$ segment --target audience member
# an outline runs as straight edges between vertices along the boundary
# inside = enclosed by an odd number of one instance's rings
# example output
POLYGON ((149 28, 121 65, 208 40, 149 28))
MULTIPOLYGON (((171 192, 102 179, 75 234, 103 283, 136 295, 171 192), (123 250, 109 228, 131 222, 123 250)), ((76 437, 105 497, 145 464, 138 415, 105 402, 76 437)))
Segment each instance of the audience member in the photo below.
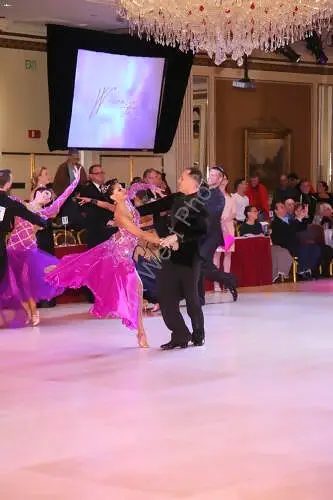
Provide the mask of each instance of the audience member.
POLYGON ((234 185, 235 193, 231 196, 234 198, 236 205, 236 221, 239 225, 245 221, 245 212, 244 214, 245 209, 249 204, 249 198, 245 194, 246 188, 247 190, 247 185, 245 179, 241 178, 236 181, 234 185))
POLYGON ((317 200, 317 202, 322 203, 327 203, 333 206, 333 199, 332 194, 328 192, 328 184, 324 181, 319 181, 317 184, 317 193, 314 195, 317 200))
POLYGON ((108 226, 109 221, 113 220, 113 212, 97 206, 92 200, 96 200, 108 202, 111 200, 104 194, 103 189, 105 181, 105 173, 100 164, 94 164, 89 169, 89 179, 87 183, 80 188, 80 199, 86 199, 87 203, 83 207, 83 212, 85 215, 85 227, 87 231, 87 244, 89 249, 90 249, 107 240, 116 230, 116 228, 108 226))
MULTIPOLYGON (((68 153, 68 158, 66 162, 61 164, 58 168, 53 183, 53 188, 57 196, 60 196, 65 190, 74 180, 74 168, 80 166, 80 161, 79 152, 74 149, 70 149, 68 153)), ((66 200, 60 212, 60 216, 64 217, 64 216, 68 217, 68 225, 72 228, 79 230, 85 227, 85 222, 78 204, 72 199, 79 193, 80 189, 87 181, 87 176, 84 168, 81 168, 80 175, 80 181, 77 190, 73 193, 71 197, 66 200)))
POLYGON ((303 179, 300 183, 299 187, 300 191, 299 199, 297 201, 308 206, 308 216, 309 222, 312 222, 316 212, 316 208, 317 202, 316 197, 312 194, 311 193, 311 186, 310 182, 306 179, 303 179))
POLYGON ((245 215, 245 221, 241 225, 239 230, 240 236, 253 235, 259 235, 263 234, 262 226, 258 220, 258 211, 256 207, 252 206, 247 206, 244 211, 245 215))
POLYGON ((274 218, 271 224, 271 238, 273 245, 287 249, 291 256, 298 256, 298 273, 299 279, 307 279, 311 278, 312 270, 316 268, 320 257, 320 250, 317 245, 309 244, 302 244, 300 234, 306 231, 307 227, 306 220, 308 216, 306 207, 303 205, 295 207, 295 220, 290 222, 288 221, 286 206, 282 203, 278 202, 275 206, 274 211, 274 218))
MULTIPOLYGON (((53 188, 57 196, 61 195, 69 185, 73 182, 74 178, 74 167, 80 167, 80 158, 79 151, 75 149, 70 149, 68 152, 68 157, 66 161, 59 166, 54 177, 53 188)), ((84 168, 81 168, 79 186, 84 185, 87 181, 87 176, 84 168)))
POLYGON ((289 191, 288 176, 285 174, 281 174, 280 179, 280 184, 279 186, 275 191, 273 195, 272 206, 273 208, 277 202, 285 202, 285 201, 289 196, 289 191))
POLYGON ((35 170, 32 175, 31 186, 30 200, 31 202, 34 198, 34 194, 37 188, 42 187, 47 187, 48 189, 52 189, 53 187, 52 185, 47 167, 42 166, 38 169, 35 170))
MULTIPOLYGON (((224 196, 225 200, 225 205, 222 214, 221 218, 221 222, 223 237, 225 244, 225 248, 223 266, 225 273, 230 273, 231 265, 231 258, 232 254, 235 250, 235 246, 233 242, 227 249, 226 243, 229 237, 235 237, 235 230, 234 221, 236 214, 236 202, 234 198, 230 195, 228 188, 228 182, 229 182, 227 173, 224 170, 223 174, 223 178, 220 187, 221 191, 224 196)), ((217 251, 214 256, 214 264, 219 270, 220 264, 221 253, 217 251)), ((218 284, 214 286, 218 291, 218 284)))
POLYGON ((290 223, 295 217, 295 201, 291 198, 287 198, 284 203, 287 211, 287 216, 290 223))
POLYGON ((249 199, 249 204, 256 207, 259 212, 259 221, 269 220, 269 214, 268 193, 266 188, 260 181, 258 174, 255 174, 250 177, 250 181, 248 185, 245 193, 249 199))

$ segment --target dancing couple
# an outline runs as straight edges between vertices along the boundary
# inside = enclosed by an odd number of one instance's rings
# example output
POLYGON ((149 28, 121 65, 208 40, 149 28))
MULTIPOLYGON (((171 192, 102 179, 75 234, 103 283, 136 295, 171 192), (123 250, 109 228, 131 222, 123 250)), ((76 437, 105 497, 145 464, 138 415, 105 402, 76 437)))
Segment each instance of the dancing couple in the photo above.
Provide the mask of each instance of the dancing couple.
MULTIPOLYGON (((131 202, 136 192, 143 189, 142 183, 133 184, 128 192, 116 180, 108 186, 108 194, 114 204, 114 222, 119 231, 108 240, 82 254, 66 255, 55 268, 48 271, 45 276, 46 282, 56 289, 88 287, 96 298, 90 312, 99 318, 118 317, 129 328, 137 331, 138 347, 149 347, 142 319, 143 291, 142 284, 135 267, 133 253, 139 238, 160 247, 157 276, 162 315, 167 326, 172 332, 171 341, 161 347, 168 350, 177 347, 187 347, 191 337, 179 309, 179 298, 184 291, 187 304, 187 310, 192 320, 193 334, 192 340, 195 345, 202 345, 204 337, 204 324, 198 289, 200 269, 198 240, 207 233, 206 212, 202 204, 195 201, 202 178, 200 170, 192 168, 184 171, 179 183, 180 192, 175 198, 172 210, 172 235, 162 239, 154 234, 139 229, 140 215, 131 202)), ((96 204, 108 209, 108 205, 104 202, 95 200, 84 200, 96 204)), ((147 187, 153 190, 157 189, 153 186, 147 187)))

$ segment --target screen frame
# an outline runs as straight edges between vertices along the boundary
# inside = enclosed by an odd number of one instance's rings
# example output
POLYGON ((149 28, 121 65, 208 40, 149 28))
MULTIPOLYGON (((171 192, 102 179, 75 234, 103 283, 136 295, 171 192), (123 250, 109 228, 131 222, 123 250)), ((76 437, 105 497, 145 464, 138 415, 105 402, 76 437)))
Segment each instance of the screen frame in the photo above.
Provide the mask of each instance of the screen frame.
MULTIPOLYGON (((161 101, 153 154, 165 154, 172 148, 192 67, 194 55, 191 51, 183 52, 176 48, 158 44, 144 36, 140 38, 134 35, 126 34, 115 34, 96 30, 71 27, 53 24, 47 24, 47 65, 50 120, 47 143, 50 151, 62 151, 68 149, 69 125, 71 117, 77 54, 79 49, 122 55, 163 58, 165 62, 164 88, 161 94, 161 101)), ((104 151, 125 151, 123 150, 106 148, 104 151)), ((143 149, 138 151, 148 151, 143 149)))

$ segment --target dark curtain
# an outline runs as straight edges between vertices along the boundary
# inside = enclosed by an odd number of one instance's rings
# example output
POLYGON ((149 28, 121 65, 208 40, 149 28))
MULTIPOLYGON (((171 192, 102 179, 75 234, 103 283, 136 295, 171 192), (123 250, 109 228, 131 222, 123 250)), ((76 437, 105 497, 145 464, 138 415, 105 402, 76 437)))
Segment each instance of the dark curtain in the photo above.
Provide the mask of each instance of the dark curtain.
POLYGON ((176 131, 182 107, 183 100, 192 66, 193 56, 191 52, 185 54, 176 49, 159 45, 127 35, 116 35, 103 32, 72 28, 55 25, 47 25, 47 51, 50 121, 48 144, 51 151, 67 149, 70 120, 75 78, 77 51, 81 49, 135 56, 157 57, 166 59, 165 81, 163 98, 155 142, 154 153, 166 153, 171 148, 176 131))

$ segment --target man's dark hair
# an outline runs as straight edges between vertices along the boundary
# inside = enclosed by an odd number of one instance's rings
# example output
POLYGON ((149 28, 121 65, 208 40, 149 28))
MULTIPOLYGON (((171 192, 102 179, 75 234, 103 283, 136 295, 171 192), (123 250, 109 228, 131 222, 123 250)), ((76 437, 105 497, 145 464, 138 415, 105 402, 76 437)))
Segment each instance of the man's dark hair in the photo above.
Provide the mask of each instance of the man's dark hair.
POLYGON ((134 177, 131 182, 130 185, 134 185, 133 184, 142 182, 142 181, 141 177, 137 177, 139 176, 135 177, 134 177))
POLYGON ((236 180, 234 184, 234 190, 237 191, 239 185, 243 183, 242 182, 246 181, 245 180, 244 178, 240 178, 236 180))
POLYGON ((288 180, 299 180, 299 176, 296 173, 292 172, 287 175, 288 180))
POLYGON ((198 185, 202 182, 203 176, 201 170, 195 167, 191 167, 193 168, 189 168, 188 171, 189 176, 193 179, 198 183, 198 185))
POLYGON ((95 173, 93 171, 96 167, 101 168, 102 168, 100 164, 93 164, 95 165, 91 165, 88 172, 89 172, 89 174, 95 173))
POLYGON ((3 188, 6 184, 10 182, 11 178, 11 171, 8 169, 4 169, 6 170, 0 170, 0 188, 3 188))
POLYGON ((153 168, 150 168, 146 169, 143 173, 143 179, 149 175, 150 174, 154 172, 155 172, 157 171, 153 168))
POLYGON ((273 206, 273 209, 274 211, 277 210, 277 206, 282 204, 283 205, 285 204, 281 201, 276 201, 273 206))

